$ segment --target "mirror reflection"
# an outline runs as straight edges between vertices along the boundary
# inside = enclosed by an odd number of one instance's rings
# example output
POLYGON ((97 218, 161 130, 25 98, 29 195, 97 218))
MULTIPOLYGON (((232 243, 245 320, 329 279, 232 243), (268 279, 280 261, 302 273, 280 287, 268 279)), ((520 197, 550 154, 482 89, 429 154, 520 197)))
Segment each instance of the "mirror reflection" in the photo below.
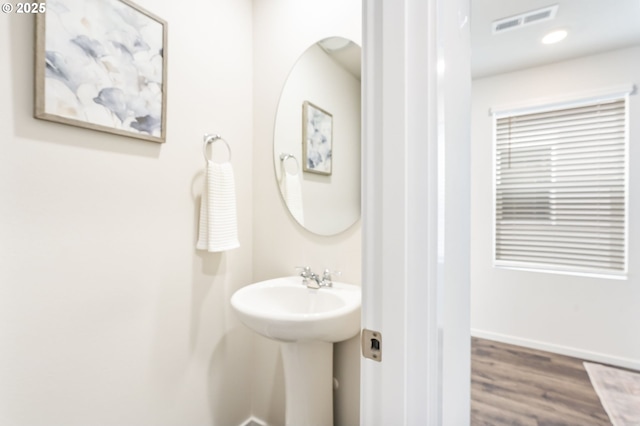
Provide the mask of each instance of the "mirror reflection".
POLYGON ((295 63, 283 88, 277 110, 274 135, 273 156, 276 180, 282 197, 293 218, 307 230, 320 235, 335 235, 351 227, 360 218, 361 104, 361 48, 352 41, 339 37, 331 37, 320 41, 308 48, 295 63))

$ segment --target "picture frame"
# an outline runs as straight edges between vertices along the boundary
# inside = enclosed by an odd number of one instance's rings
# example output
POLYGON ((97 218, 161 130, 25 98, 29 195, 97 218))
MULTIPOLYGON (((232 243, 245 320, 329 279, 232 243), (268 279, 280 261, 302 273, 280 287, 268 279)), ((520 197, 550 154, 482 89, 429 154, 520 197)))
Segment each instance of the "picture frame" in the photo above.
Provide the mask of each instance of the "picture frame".
POLYGON ((333 115, 308 101, 303 101, 303 136, 302 140, 303 150, 303 171, 325 175, 332 175, 333 148, 333 115))
POLYGON ((166 142, 167 102, 167 22, 128 0, 58 0, 47 3, 46 13, 36 14, 34 118, 160 143, 166 142))

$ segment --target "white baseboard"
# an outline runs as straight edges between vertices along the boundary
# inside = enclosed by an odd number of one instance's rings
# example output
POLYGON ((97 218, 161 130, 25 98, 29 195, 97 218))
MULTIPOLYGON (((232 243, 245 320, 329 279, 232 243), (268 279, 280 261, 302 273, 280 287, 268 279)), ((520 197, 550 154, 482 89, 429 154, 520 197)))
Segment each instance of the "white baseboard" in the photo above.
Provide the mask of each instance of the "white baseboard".
POLYGON ((267 426, 269 425, 265 422, 253 416, 251 416, 240 425, 241 426, 267 426))
POLYGON ((576 348, 527 339, 508 335, 475 329, 471 329, 471 336, 530 348, 559 354, 577 358, 626 368, 640 371, 640 360, 618 357, 600 353, 588 351, 576 348))

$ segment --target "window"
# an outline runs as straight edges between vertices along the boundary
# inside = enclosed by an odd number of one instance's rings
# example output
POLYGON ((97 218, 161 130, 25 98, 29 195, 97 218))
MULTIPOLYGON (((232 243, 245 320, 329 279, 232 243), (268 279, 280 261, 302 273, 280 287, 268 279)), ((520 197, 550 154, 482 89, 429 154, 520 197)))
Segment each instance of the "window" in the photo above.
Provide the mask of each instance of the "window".
POLYGON ((494 211, 495 265, 530 269, 604 275, 625 275, 627 268, 627 94, 544 108, 494 113, 495 157, 494 211))

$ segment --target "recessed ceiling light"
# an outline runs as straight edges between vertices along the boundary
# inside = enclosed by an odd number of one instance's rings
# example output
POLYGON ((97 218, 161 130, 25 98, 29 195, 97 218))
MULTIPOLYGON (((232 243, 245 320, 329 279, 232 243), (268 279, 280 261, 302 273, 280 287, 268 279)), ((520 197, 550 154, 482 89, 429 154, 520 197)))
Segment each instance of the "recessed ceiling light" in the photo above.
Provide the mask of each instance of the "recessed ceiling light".
POLYGON ((542 40, 543 45, 544 44, 553 44, 561 41, 567 37, 568 33, 566 30, 557 30, 551 32, 544 36, 542 40))

